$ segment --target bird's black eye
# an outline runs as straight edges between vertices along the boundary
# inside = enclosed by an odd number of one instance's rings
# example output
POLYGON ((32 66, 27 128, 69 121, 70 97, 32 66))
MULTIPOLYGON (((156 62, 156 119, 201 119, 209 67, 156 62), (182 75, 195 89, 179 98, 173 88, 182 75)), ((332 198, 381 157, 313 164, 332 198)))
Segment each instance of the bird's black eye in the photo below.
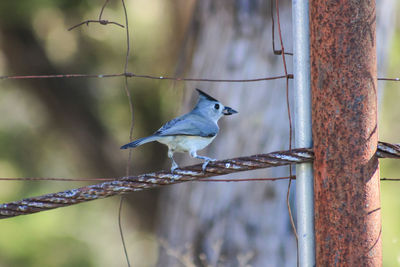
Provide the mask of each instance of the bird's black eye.
POLYGON ((216 104, 215 103, 214 108, 218 110, 220 107, 220 105, 218 104, 216 104))

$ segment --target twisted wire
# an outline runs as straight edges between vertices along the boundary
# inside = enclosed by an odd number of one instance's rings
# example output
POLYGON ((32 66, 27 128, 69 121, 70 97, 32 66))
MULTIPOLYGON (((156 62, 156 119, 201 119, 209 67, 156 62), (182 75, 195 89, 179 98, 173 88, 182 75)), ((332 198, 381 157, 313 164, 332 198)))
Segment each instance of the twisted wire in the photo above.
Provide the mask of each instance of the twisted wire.
MULTIPOLYGON (((185 182, 198 180, 215 176, 258 169, 274 167, 307 162, 312 162, 314 158, 313 149, 300 148, 284 151, 279 151, 266 154, 261 154, 216 161, 209 164, 204 172, 202 171, 201 164, 193 165, 178 169, 173 173, 166 171, 161 171, 134 176, 115 178, 115 180, 64 191, 25 199, 8 203, 0 204, 0 219, 8 218, 21 215, 25 215, 94 200, 132 192, 185 182)), ((377 149, 376 156, 380 158, 400 158, 400 145, 387 143, 383 142, 379 142, 377 149)))

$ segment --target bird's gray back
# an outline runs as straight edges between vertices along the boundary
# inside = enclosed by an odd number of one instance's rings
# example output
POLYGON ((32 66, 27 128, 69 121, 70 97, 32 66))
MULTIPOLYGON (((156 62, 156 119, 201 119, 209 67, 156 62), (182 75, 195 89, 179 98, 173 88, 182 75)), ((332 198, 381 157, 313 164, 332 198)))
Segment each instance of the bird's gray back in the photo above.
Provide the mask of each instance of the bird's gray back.
POLYGON ((154 133, 154 135, 163 136, 185 135, 192 136, 213 137, 218 133, 219 129, 218 125, 213 121, 205 117, 200 114, 192 113, 192 112, 183 115, 165 123, 159 130, 154 133))

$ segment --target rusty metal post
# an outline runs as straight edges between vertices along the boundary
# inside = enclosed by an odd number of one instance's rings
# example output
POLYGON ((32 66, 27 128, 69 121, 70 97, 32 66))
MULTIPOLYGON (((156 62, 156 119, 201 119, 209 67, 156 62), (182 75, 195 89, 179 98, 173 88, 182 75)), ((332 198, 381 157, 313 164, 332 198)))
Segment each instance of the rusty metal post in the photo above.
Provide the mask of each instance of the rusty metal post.
POLYGON ((337 1, 313 0, 310 5, 311 59, 312 103, 312 116, 315 159, 314 163, 315 183, 315 220, 316 242, 316 266, 381 266, 381 235, 379 165, 375 153, 378 141, 377 122, 377 85, 375 23, 375 1, 337 1))

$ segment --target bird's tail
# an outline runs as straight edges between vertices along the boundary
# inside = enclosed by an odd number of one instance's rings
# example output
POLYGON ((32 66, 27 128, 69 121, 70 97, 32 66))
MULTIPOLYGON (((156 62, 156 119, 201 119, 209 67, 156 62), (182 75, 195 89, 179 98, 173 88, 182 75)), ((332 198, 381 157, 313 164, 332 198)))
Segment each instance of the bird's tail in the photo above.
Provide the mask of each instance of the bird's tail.
POLYGON ((150 142, 155 141, 159 138, 158 137, 153 135, 151 136, 150 136, 138 139, 134 141, 124 145, 119 148, 122 149, 134 148, 141 145, 150 142))

